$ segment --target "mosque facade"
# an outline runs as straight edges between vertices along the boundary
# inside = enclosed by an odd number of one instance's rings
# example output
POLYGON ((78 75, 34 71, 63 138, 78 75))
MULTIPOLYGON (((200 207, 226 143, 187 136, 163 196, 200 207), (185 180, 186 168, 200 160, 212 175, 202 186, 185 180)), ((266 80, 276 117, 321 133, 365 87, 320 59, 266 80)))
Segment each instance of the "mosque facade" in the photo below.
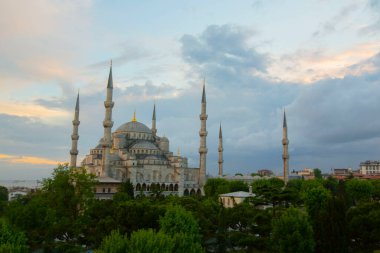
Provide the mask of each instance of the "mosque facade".
MULTIPOLYGON (((206 166, 207 150, 206 139, 207 135, 206 124, 207 119, 206 108, 206 100, 205 85, 203 85, 200 120, 201 124, 199 135, 200 140, 199 153, 199 168, 192 168, 188 166, 188 159, 180 154, 174 154, 170 150, 170 143, 168 138, 157 135, 156 120, 156 109, 155 104, 153 108, 151 127, 137 121, 136 114, 130 122, 124 123, 113 131, 112 110, 114 103, 112 100, 113 90, 112 65, 111 66, 107 85, 106 100, 104 101, 105 111, 105 115, 103 123, 104 135, 100 140, 98 145, 90 150, 89 154, 86 155, 81 164, 87 171, 95 175, 102 186, 98 190, 100 194, 114 193, 116 187, 107 187, 106 184, 115 186, 119 183, 129 180, 133 184, 135 191, 135 195, 140 193, 147 194, 155 190, 161 191, 166 195, 172 194, 181 196, 188 195, 203 194, 203 187, 206 181, 206 166)), ((79 123, 79 94, 78 94, 73 122, 72 147, 70 151, 71 158, 70 167, 76 167, 78 151, 77 146, 79 137, 78 133, 79 123)))

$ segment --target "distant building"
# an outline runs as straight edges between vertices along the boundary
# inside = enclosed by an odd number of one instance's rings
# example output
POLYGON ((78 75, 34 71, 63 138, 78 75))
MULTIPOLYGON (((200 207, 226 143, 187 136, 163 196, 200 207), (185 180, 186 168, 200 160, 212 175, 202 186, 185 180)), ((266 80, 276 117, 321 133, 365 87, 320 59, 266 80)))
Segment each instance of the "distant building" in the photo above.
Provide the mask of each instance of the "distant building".
POLYGON ((337 179, 342 180, 343 180, 352 175, 352 169, 350 168, 335 168, 333 169, 332 170, 332 176, 337 179))
POLYGON ((272 176, 274 175, 273 171, 272 171, 268 169, 260 169, 262 170, 258 170, 258 174, 261 176, 269 176, 267 177, 272 176))
POLYGON ((309 168, 304 168, 303 170, 297 171, 293 170, 291 174, 291 177, 294 178, 302 178, 306 180, 313 179, 315 178, 314 174, 314 170, 309 168))
POLYGON ((368 160, 364 162, 361 162, 360 165, 360 174, 365 175, 380 175, 380 161, 372 161, 368 160))
POLYGON ((241 181, 245 183, 250 184, 255 181, 257 180, 264 179, 269 179, 269 177, 267 176, 260 177, 260 176, 242 175, 235 175, 233 176, 225 175, 221 177, 218 178, 222 178, 225 179, 229 181, 241 181))
POLYGON ((231 208, 235 206, 244 202, 247 198, 255 196, 252 192, 252 188, 251 185, 249 188, 249 192, 240 191, 222 194, 219 195, 219 200, 225 208, 231 208))

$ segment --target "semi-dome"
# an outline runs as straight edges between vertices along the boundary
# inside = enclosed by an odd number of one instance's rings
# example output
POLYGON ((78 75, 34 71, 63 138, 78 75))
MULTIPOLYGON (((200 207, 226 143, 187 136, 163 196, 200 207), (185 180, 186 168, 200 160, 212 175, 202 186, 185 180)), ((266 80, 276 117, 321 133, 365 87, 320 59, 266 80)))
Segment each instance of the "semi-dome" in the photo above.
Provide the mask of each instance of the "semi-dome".
POLYGON ((116 132, 134 132, 143 133, 147 133, 151 134, 152 132, 147 126, 142 123, 135 121, 130 121, 132 122, 128 122, 122 125, 118 128, 117 128, 116 132))
POLYGON ((154 150, 158 149, 153 143, 146 141, 141 141, 143 142, 139 142, 135 144, 130 148, 132 149, 149 149, 154 150))

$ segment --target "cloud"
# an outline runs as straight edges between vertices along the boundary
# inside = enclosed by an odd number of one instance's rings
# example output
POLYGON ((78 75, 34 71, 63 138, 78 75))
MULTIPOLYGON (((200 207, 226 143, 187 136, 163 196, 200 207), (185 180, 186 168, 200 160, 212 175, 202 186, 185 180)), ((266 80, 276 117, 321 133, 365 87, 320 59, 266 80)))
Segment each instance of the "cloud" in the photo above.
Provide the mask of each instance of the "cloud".
POLYGON ((45 158, 41 157, 29 156, 17 156, 4 154, 0 154, 0 160, 5 161, 9 163, 27 164, 46 165, 58 165, 60 162, 45 158))
POLYGON ((249 75, 254 71, 258 71, 265 72, 270 59, 264 54, 260 53, 254 48, 250 47, 248 41, 255 35, 254 31, 235 25, 225 25, 221 26, 213 25, 206 28, 207 29, 198 36, 188 35, 184 35, 180 41, 182 44, 182 55, 183 59, 194 67, 193 71, 209 78, 213 78, 218 75, 223 74, 228 81, 240 75, 244 76, 249 75))
MULTIPOLYGON (((213 73, 212 78, 207 77, 208 124, 209 172, 216 174, 217 144, 217 131, 220 120, 222 121, 225 150, 225 166, 227 174, 233 171, 249 172, 261 168, 269 168, 279 171, 281 167, 282 109, 287 109, 290 142, 291 168, 316 167, 326 170, 332 167, 357 167, 360 162, 367 159, 375 159, 380 151, 377 144, 380 140, 380 120, 373 116, 378 114, 377 110, 380 106, 377 96, 380 92, 379 87, 380 70, 379 69, 380 53, 379 43, 368 43, 334 54, 329 54, 325 51, 301 52, 286 57, 289 59, 282 59, 282 63, 290 59, 298 64, 289 67, 285 64, 281 69, 274 71, 273 64, 283 65, 271 58, 266 70, 268 74, 277 79, 254 74, 241 74, 239 62, 220 61, 218 53, 220 46, 206 43, 198 43, 203 35, 203 32, 199 37, 193 36, 194 44, 182 39, 183 56, 192 69, 199 69, 207 73, 213 73), (238 69, 232 72, 215 71, 215 64, 220 69, 238 69), (206 59, 199 56, 203 51, 210 52, 206 59), (302 85, 308 82, 312 85, 302 85)), ((246 36, 238 36, 242 41, 234 43, 243 45, 246 36)), ((192 153, 193 160, 197 161, 196 153, 192 153)), ((250 57, 247 53, 245 57, 250 57)))
POLYGON ((266 73, 258 72, 254 73, 260 77, 275 82, 287 82, 307 84, 311 84, 323 79, 334 78, 343 78, 348 75, 354 75, 358 76, 375 71, 378 67, 374 65, 363 65, 360 63, 376 55, 380 50, 380 42, 375 42, 373 43, 365 43, 357 45, 355 47, 336 53, 329 53, 325 50, 300 50, 292 54, 284 55, 277 59, 272 61, 274 63, 269 66, 266 73), (353 66, 362 66, 359 68, 353 66))
MULTIPOLYGON (((350 4, 345 6, 339 11, 339 13, 332 17, 332 18, 325 22, 320 24, 320 28, 314 32, 313 31, 312 38, 314 39, 331 34, 332 33, 336 32, 338 26, 339 26, 343 23, 344 25, 346 21, 351 19, 350 18, 354 12, 360 10, 360 9, 357 3, 350 4)), ((345 25, 344 27, 340 29, 346 29, 345 25)))
POLYGON ((51 108, 38 105, 31 103, 22 103, 11 101, 0 102, 0 114, 6 114, 15 116, 26 117, 34 118, 53 125, 58 124, 62 124, 63 121, 68 121, 71 115, 69 112, 60 108, 51 108))
POLYGON ((380 30, 380 2, 377 0, 368 0, 368 5, 369 9, 373 12, 373 15, 371 20, 372 22, 361 27, 359 31, 359 35, 367 35, 374 36, 378 34, 380 30))

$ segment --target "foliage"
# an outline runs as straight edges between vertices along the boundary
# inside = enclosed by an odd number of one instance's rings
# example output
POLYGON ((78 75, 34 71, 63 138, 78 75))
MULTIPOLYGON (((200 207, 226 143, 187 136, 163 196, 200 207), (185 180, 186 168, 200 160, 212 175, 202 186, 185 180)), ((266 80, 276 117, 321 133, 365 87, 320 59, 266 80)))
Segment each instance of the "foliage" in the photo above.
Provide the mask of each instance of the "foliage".
POLYGON ((320 169, 319 168, 315 168, 313 169, 314 177, 317 179, 322 179, 322 173, 320 169))
POLYGON ((8 198, 8 189, 6 187, 2 186, 0 186, 0 216, 2 212, 3 213, 4 210, 7 204, 8 198))
POLYGON ((186 234, 193 238, 193 240, 197 240, 199 236, 199 227, 196 220, 193 217, 191 213, 187 211, 183 208, 179 206, 173 206, 168 208, 164 216, 159 219, 160 229, 163 232, 171 236, 181 233, 186 234))
POLYGON ((118 190, 116 194, 114 194, 113 199, 116 201, 123 201, 131 199, 135 198, 134 197, 134 187, 130 180, 127 180, 119 185, 118 190))
POLYGON ((353 201, 354 205, 361 202, 369 201, 371 198, 374 191, 374 187, 369 181, 356 179, 351 179, 346 182, 346 191, 353 201))
POLYGON ((356 252, 371 252, 375 249, 380 249, 380 203, 364 203, 355 207, 351 207, 347 212, 347 216, 349 235, 351 239, 351 245, 352 249, 356 252))
POLYGON ((0 219, 0 253, 10 253, 8 252, 17 253, 24 253, 28 252, 28 250, 27 241, 25 236, 24 233, 16 231, 10 227, 8 223, 4 220, 0 219))
POLYGON ((6 187, 2 186, 0 186, 0 202, 3 201, 8 201, 8 189, 6 187))
POLYGON ((284 182, 283 180, 276 178, 271 178, 269 179, 262 179, 254 181, 252 184, 253 193, 255 194, 255 198, 254 196, 251 201, 255 206, 268 205, 272 205, 273 216, 275 214, 276 206, 280 205, 284 200, 283 192, 284 182))
POLYGON ((372 196, 374 200, 380 201, 380 179, 376 179, 378 180, 372 180, 369 182, 373 185, 373 189, 372 196))
POLYGON ((25 231, 32 247, 37 248, 42 247, 47 249, 52 248, 64 248, 66 252, 76 247, 81 244, 85 223, 85 218, 86 210, 93 199, 94 176, 88 173, 83 169, 68 168, 68 165, 60 165, 54 171, 52 177, 44 180, 42 189, 34 194, 21 198, 16 201, 11 202, 6 212, 11 224, 25 231))
POLYGON ((211 197, 216 197, 220 194, 229 192, 229 181, 225 180, 227 179, 215 178, 211 178, 213 179, 208 179, 204 187, 204 189, 206 196, 211 197))
POLYGON ((248 185, 245 183, 241 181, 236 180, 232 180, 230 181, 225 179, 219 178, 211 178, 213 179, 208 179, 204 187, 204 190, 207 197, 212 197, 217 198, 219 194, 238 191, 248 191, 248 185))
POLYGON ((129 252, 134 253, 170 253, 174 252, 174 248, 175 244, 173 239, 168 235, 162 232, 155 232, 151 229, 147 230, 140 230, 132 233, 129 243, 129 252))
POLYGON ((123 253, 128 252, 128 239, 124 236, 120 234, 118 230, 113 230, 110 235, 105 237, 102 242, 100 248, 100 252, 109 253, 123 253))
POLYGON ((307 219, 307 216, 299 210, 291 207, 283 214, 277 219, 273 219, 273 227, 271 239, 272 240, 273 252, 280 253, 298 253, 296 252, 303 253, 314 252, 314 246, 313 233, 312 228, 307 219))
MULTIPOLYGON (((224 208, 217 198, 220 193, 248 189, 247 185, 238 181, 228 181, 224 179, 209 179, 204 189, 208 196, 199 198, 171 196, 147 197, 132 198, 126 193, 131 187, 125 184, 122 194, 112 200, 95 200, 93 194, 94 178, 81 169, 75 170, 62 165, 55 170, 52 178, 45 180, 42 189, 13 201, 8 202, 3 216, 9 223, 11 234, 23 233, 31 252, 40 249, 46 252, 83 252, 83 244, 89 248, 99 248, 99 252, 118 252, 144 252, 164 248, 159 252, 184 252, 188 253, 209 252, 269 252, 276 237, 278 247, 273 248, 281 253, 293 248, 295 252, 304 246, 306 253, 310 249, 306 245, 313 245, 316 253, 325 253, 368 252, 379 247, 380 207, 378 202, 379 196, 379 180, 369 181, 359 181, 355 179, 344 181, 338 181, 334 178, 307 180, 290 180, 285 187, 283 181, 275 178, 258 180, 252 184, 255 197, 251 200, 231 208, 224 208), (311 224, 313 232, 312 243, 308 244, 310 237, 309 228, 311 224), (264 210, 260 210, 262 203, 274 207, 264 210), (136 251, 129 251, 132 244, 136 247, 136 251), (284 242, 288 235, 291 245, 284 242), (350 200, 355 200, 355 205, 350 207, 350 200), (305 244, 299 243, 300 239, 305 239, 305 244)), ((8 249, 1 249, 0 252, 13 252, 8 249)))
POLYGON ((226 229, 225 236, 228 243, 231 247, 244 248, 249 252, 255 251, 263 251, 267 250, 269 244, 268 242, 271 230, 271 222, 272 216, 268 211, 252 208, 252 206, 247 203, 243 203, 232 208, 225 210, 224 215, 226 229))

